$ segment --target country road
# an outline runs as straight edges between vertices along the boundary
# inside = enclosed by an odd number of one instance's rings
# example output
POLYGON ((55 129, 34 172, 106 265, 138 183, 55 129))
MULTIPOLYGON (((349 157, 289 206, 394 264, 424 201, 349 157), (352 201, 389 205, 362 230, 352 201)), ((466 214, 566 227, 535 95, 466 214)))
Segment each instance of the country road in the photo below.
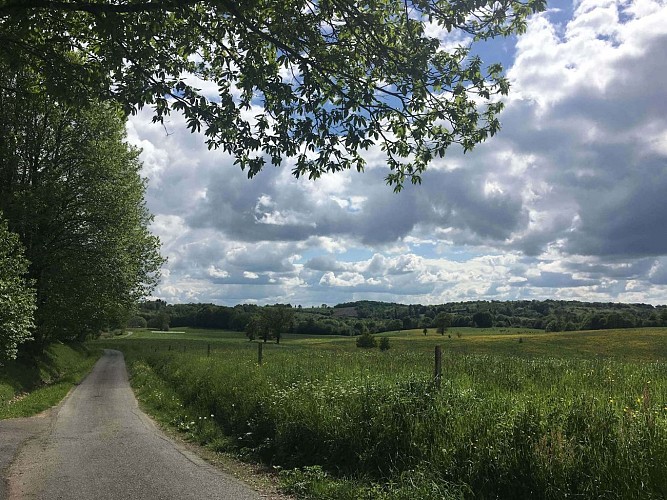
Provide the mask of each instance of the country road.
MULTIPOLYGON (((261 498, 258 494, 236 479, 224 474, 169 439, 158 430, 153 423, 139 408, 128 382, 123 354, 107 349, 90 374, 51 416, 0 422, 0 432, 7 436, 7 429, 14 429, 14 441, 21 440, 21 436, 33 435, 22 446, 10 468, 4 493, 10 500, 33 499, 96 499, 221 499, 240 500, 261 498)), ((0 488, 0 499, 4 492, 0 488)), ((8 447, 14 445, 8 440, 8 447)))

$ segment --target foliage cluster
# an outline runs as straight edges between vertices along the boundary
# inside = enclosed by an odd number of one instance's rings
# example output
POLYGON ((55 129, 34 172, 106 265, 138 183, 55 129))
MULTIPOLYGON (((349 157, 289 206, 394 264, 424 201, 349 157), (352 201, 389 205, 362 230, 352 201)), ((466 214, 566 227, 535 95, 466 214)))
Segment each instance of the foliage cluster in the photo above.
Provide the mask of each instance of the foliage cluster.
POLYGON ((15 359, 20 345, 31 337, 31 331, 35 306, 35 294, 30 282, 26 278, 28 267, 28 263, 23 254, 23 249, 16 234, 10 232, 6 223, 0 211, 0 367, 6 360, 15 359))
POLYGON ((276 343, 280 342, 281 337, 284 332, 288 332, 292 329, 293 315, 293 311, 291 307, 281 306, 274 306, 270 307, 264 307, 259 310, 259 313, 252 317, 246 326, 246 335, 250 341, 260 337, 265 343, 271 339, 276 339, 276 343))
POLYGON ((344 498, 358 498, 373 492, 372 498, 405 498, 409 481, 422 498, 660 498, 667 486, 667 365, 663 363, 631 363, 607 360, 524 359, 484 355, 445 356, 443 387, 437 391, 430 379, 432 357, 419 350, 395 349, 389 356, 373 350, 357 350, 351 340, 335 349, 316 349, 317 344, 295 343, 269 347, 263 366, 256 366, 253 346, 239 342, 221 345, 210 359, 195 351, 191 341, 187 353, 155 350, 155 344, 129 340, 122 345, 134 374, 160 382, 142 395, 147 404, 160 406, 190 436, 203 442, 210 440, 223 449, 235 449, 286 469, 319 466, 286 474, 286 481, 302 493, 315 494, 328 484, 344 498))
POLYGON ((144 202, 145 183, 140 176, 139 151, 126 144, 125 118, 116 107, 94 101, 75 107, 46 93, 39 75, 27 69, 3 64, 0 56, 0 208, 7 220, 9 229, 18 235, 29 263, 27 277, 35 288, 36 302, 31 347, 38 352, 50 342, 82 339, 103 329, 121 327, 127 320, 137 300, 149 294, 156 282, 162 260, 158 253, 159 241, 147 230, 151 219, 144 202))
POLYGON ((356 343, 357 347, 364 348, 373 348, 377 346, 377 341, 373 334, 368 333, 370 332, 366 332, 356 338, 356 343))
MULTIPOLYGON (((244 304, 231 307, 221 306, 208 303, 168 304, 162 300, 155 300, 143 301, 138 304, 137 314, 147 322, 147 327, 156 328, 165 321, 161 317, 166 316, 169 326, 175 328, 186 327, 230 330, 244 332, 252 318, 262 314, 263 307, 252 304, 244 304)), ((292 309, 291 305, 276 304, 272 307, 292 309)), ((294 328, 290 325, 285 331, 290 331, 294 328)))
POLYGON ((545 9, 546 0, 477 0, 472 2, 406 1, 381 0, 370 2, 287 2, 280 0, 245 2, 170 0, 163 2, 123 1, 93 2, 74 0, 65 2, 8 0, 0 3, 1 63, 35 71, 49 93, 79 103, 95 98, 115 99, 130 113, 152 105, 155 122, 163 122, 173 109, 182 113, 191 132, 203 130, 209 148, 223 148, 252 177, 269 161, 278 166, 286 156, 294 158, 294 175, 315 178, 344 169, 364 170, 363 152, 376 144, 383 152, 390 170, 386 180, 399 189, 406 180, 416 183, 432 158, 443 157, 450 146, 458 144, 467 151, 499 130, 498 114, 503 106, 497 97, 509 93, 509 84, 499 63, 486 66, 471 50, 470 43, 525 31, 527 15, 545 9), (466 40, 453 49, 429 33, 429 22, 466 40), (199 89, 192 75, 217 87, 214 98, 199 89))

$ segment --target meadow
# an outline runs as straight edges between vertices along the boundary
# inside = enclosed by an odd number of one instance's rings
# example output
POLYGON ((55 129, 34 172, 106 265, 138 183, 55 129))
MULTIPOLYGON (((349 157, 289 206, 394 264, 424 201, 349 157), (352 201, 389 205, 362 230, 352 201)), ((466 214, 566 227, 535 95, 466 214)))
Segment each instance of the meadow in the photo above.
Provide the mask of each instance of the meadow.
POLYGON ((257 345, 232 332, 186 329, 181 333, 133 332, 131 336, 95 341, 94 346, 124 350, 134 387, 145 408, 159 420, 178 429, 190 439, 218 451, 230 451, 252 460, 259 460, 281 471, 284 488, 300 498, 384 498, 388 499, 501 498, 665 498, 667 494, 667 329, 656 328, 597 332, 547 333, 529 330, 453 329, 445 336, 415 330, 387 333, 392 348, 385 352, 356 348, 355 338, 284 336, 279 345, 264 344, 262 365, 257 364, 257 345), (433 382, 433 346, 443 346, 443 378, 439 389, 433 382))

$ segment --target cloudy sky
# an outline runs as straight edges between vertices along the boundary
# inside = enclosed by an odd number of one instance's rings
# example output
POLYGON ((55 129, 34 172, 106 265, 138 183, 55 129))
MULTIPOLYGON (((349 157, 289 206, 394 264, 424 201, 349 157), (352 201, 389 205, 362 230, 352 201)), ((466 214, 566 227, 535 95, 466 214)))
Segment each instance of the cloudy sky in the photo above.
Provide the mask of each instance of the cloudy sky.
POLYGON ((363 299, 426 304, 472 300, 556 299, 667 304, 667 0, 552 0, 547 12, 531 18, 526 35, 487 46, 481 55, 503 62, 513 86, 502 116, 502 132, 468 154, 453 151, 426 172, 421 186, 409 186, 397 195, 384 182, 387 171, 379 156, 369 155, 367 172, 329 175, 315 182, 291 177, 289 166, 267 168, 251 181, 224 153, 207 151, 201 136, 189 134, 175 115, 165 129, 150 123, 150 110, 133 118, 128 126, 128 140, 143 149, 144 175, 148 178, 147 203, 155 218, 152 229, 163 240, 162 254, 169 258, 155 296, 171 302, 255 303, 330 304, 363 299))

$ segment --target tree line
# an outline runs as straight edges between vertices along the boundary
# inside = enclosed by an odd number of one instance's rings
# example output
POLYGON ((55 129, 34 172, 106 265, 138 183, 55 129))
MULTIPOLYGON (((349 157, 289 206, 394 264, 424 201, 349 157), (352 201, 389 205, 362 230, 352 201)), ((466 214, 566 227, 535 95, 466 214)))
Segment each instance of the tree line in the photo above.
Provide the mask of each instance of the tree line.
POLYGON ((148 295, 157 281, 162 260, 159 254, 159 241, 148 230, 151 217, 144 203, 145 182, 140 175, 139 151, 125 142, 125 115, 112 103, 92 100, 75 106, 46 93, 40 75, 28 69, 2 65, 0 59, 0 271, 0 361, 15 358, 21 349, 29 356, 39 354, 50 342, 81 340, 102 330, 124 326, 133 313, 137 302, 148 295))
POLYGON ((159 300, 141 303, 137 316, 132 321, 132 325, 162 329, 167 326, 223 329, 249 333, 253 338, 273 338, 285 332, 314 335, 345 335, 350 336, 409 329, 438 329, 443 335, 448 327, 505 328, 528 328, 549 331, 565 331, 667 326, 667 306, 654 306, 646 304, 633 304, 546 300, 542 301, 476 301, 449 303, 437 305, 403 304, 368 301, 344 303, 333 306, 307 307, 279 304, 264 306, 246 304, 230 307, 211 304, 170 304, 159 300), (279 326, 277 333, 272 323, 279 326), (269 326, 261 327, 262 321, 269 326), (281 317, 276 311, 283 311, 281 317))

